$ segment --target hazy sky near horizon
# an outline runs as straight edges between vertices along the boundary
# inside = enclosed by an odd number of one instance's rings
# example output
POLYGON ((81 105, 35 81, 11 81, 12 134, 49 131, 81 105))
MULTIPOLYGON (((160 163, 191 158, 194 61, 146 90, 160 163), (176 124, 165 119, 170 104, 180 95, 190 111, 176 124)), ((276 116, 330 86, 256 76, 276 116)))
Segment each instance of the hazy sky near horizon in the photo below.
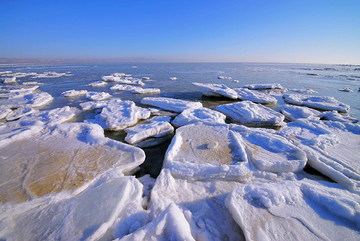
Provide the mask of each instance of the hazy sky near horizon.
POLYGON ((131 59, 147 59, 159 62, 166 61, 216 61, 269 62, 337 63, 360 64, 360 0, 354 0, 280 0, 276 1, 264 0, 116 0, 90 0, 86 1, 50 0, 0 0, 0 58, 64 58, 131 59))

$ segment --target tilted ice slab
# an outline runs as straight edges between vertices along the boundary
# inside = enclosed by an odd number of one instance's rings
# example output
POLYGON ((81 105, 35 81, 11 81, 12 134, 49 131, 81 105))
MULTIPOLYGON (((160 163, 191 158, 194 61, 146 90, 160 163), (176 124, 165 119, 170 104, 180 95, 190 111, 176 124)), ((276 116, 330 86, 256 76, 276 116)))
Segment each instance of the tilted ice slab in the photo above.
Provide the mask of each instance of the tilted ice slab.
POLYGON ((350 106, 340 102, 334 98, 333 97, 323 96, 313 96, 297 94, 286 94, 288 95, 283 95, 284 101, 290 104, 291 104, 310 107, 315 109, 331 111, 334 110, 341 112, 349 112, 350 106))
POLYGON ((285 117, 287 119, 290 121, 294 121, 298 119, 304 118, 309 119, 319 119, 321 112, 314 109, 302 106, 286 105, 284 105, 281 109, 280 111, 285 117))
POLYGON ((225 124, 216 124, 212 125, 206 124, 192 124, 178 128, 165 156, 164 163, 164 167, 169 169, 174 176, 179 177, 186 178, 190 180, 198 180, 214 178, 221 178, 229 180, 239 180, 248 178, 251 174, 249 168, 245 151, 243 145, 236 140, 233 133, 229 130, 229 126, 225 124))
POLYGON ((357 240, 359 236, 360 218, 360 197, 343 189, 339 185, 323 182, 310 181, 306 179, 301 181, 289 181, 277 183, 266 183, 255 185, 244 185, 236 189, 226 200, 226 205, 232 216, 244 232, 246 240, 337 240, 357 240))
POLYGON ((182 112, 171 122, 176 126, 182 126, 190 124, 203 123, 220 123, 224 124, 225 122, 226 116, 220 112, 216 111, 206 108, 202 107, 204 108, 192 109, 187 109, 182 112))
POLYGON ((88 92, 87 94, 86 92, 86 97, 91 100, 104 100, 109 98, 112 96, 108 93, 104 92, 88 92))
POLYGON ((69 91, 65 91, 61 93, 62 96, 67 97, 73 97, 85 95, 89 92, 86 90, 67 90, 69 91))
POLYGON ((215 109, 223 113, 232 119, 233 121, 238 122, 252 126, 280 126, 285 125, 283 121, 285 117, 281 114, 271 109, 260 104, 256 104, 252 102, 248 101, 239 102, 217 106, 215 109))
POLYGON ((0 147, 1 159, 0 163, 2 175, 0 175, 0 183, 2 183, 1 202, 19 202, 42 196, 51 193, 55 193, 67 190, 73 190, 86 183, 107 170, 115 168, 124 173, 132 172, 137 167, 144 162, 145 156, 144 152, 140 149, 123 143, 112 140, 104 136, 104 130, 98 125, 82 123, 64 123, 43 129, 25 137, 17 139, 17 142, 10 142, 0 147))
POLYGON ((356 124, 345 123, 330 121, 324 121, 300 119, 285 126, 280 130, 280 134, 295 142, 294 143, 306 153, 308 158, 308 164, 320 172, 352 191, 360 192, 360 164, 359 160, 360 152, 360 126, 356 124))
POLYGON ((111 171, 104 174, 90 182, 86 183, 72 192, 63 192, 51 196, 47 196, 30 201, 14 205, 2 205, 0 213, 0 237, 7 240, 112 240, 119 237, 116 234, 117 225, 121 224, 121 228, 128 233, 133 231, 142 226, 147 220, 147 215, 141 206, 142 198, 142 184, 134 177, 127 177, 122 175, 121 172, 111 171), (131 223, 125 222, 131 218, 131 223))
POLYGON ((243 88, 246 88, 256 90, 274 89, 284 89, 282 85, 280 84, 272 83, 274 84, 252 84, 243 86, 243 88))
POLYGON ((282 172, 297 172, 302 170, 305 166, 307 162, 307 157, 304 151, 294 145, 287 139, 277 134, 274 130, 249 128, 237 125, 232 125, 231 130, 239 134, 235 136, 242 145, 246 152, 249 161, 251 161, 259 170, 263 171, 279 173, 282 172))
POLYGON ((256 103, 267 104, 276 104, 277 102, 276 98, 274 98, 274 97, 262 92, 254 90, 250 90, 246 88, 235 88, 234 90, 236 91, 238 95, 238 99, 251 101, 256 103))
POLYGON ((0 119, 4 119, 7 115, 11 113, 13 111, 9 108, 3 108, 5 109, 0 108, 0 119))
POLYGON ((136 125, 136 126, 125 129, 127 136, 125 137, 125 141, 131 144, 137 144, 137 146, 145 147, 159 144, 172 136, 168 136, 174 132, 173 126, 169 122, 171 117, 155 117, 141 124, 136 125), (148 140, 145 142, 143 141, 148 140), (151 140, 148 139, 151 138, 151 140))
POLYGON ((133 101, 120 101, 118 102, 109 102, 113 104, 105 106, 102 110, 101 113, 95 116, 95 120, 88 120, 89 122, 96 123, 102 126, 104 129, 118 131, 134 125, 140 120, 150 118, 151 112, 147 109, 136 106, 133 101))
POLYGON ((107 85, 107 82, 101 81, 97 81, 93 82, 87 85, 94 87, 102 87, 107 85))
POLYGON ((191 84, 201 88, 203 91, 203 95, 207 96, 224 97, 232 99, 236 99, 239 97, 238 96, 237 92, 223 84, 213 84, 207 83, 209 84, 201 83, 197 83, 195 82, 191 84))
POLYGON ((12 112, 7 115, 6 116, 6 121, 13 121, 19 119, 24 116, 35 112, 36 110, 32 108, 28 107, 20 107, 16 109, 11 111, 12 112))
POLYGON ((350 116, 349 114, 340 114, 336 111, 333 111, 329 112, 325 112, 321 114, 320 115, 321 120, 326 120, 337 121, 344 122, 357 123, 359 120, 350 116))
POLYGON ((200 102, 196 102, 188 101, 177 99, 162 97, 146 97, 141 100, 141 104, 153 106, 164 109, 165 110, 176 112, 181 112, 187 109, 192 108, 199 108, 203 107, 201 103, 200 102))
POLYGON ((9 108, 30 107, 40 107, 49 104, 53 99, 53 97, 49 94, 45 92, 35 92, 37 93, 28 94, 23 96, 6 99, 0 99, 0 104, 2 109, 5 108, 9 108))

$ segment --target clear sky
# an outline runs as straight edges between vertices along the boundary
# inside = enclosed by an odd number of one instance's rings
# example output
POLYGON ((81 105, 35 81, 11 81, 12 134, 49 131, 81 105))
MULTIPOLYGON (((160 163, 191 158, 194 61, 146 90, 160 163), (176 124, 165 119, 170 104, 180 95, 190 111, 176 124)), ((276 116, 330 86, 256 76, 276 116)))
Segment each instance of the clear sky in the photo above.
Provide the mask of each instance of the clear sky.
POLYGON ((289 62, 316 63, 339 63, 360 64, 360 0, 286 0, 280 1, 260 0, 109 0, 0 0, 0 58, 77 58, 118 59, 148 59, 159 62, 168 61, 192 61, 289 62))

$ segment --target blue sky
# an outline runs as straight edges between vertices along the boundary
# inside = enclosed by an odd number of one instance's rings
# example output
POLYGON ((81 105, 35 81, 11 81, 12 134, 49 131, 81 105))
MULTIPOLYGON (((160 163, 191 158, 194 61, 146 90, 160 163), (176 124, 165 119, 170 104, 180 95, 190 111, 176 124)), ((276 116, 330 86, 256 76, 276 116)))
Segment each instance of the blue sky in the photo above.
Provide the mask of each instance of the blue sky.
POLYGON ((265 1, 257 0, 210 0, 206 1, 188 0, 91 0, 87 1, 47 0, 0 0, 0 58, 52 58, 147 59, 159 62, 173 61, 270 62, 335 63, 360 64, 360 1, 304 0, 265 1))

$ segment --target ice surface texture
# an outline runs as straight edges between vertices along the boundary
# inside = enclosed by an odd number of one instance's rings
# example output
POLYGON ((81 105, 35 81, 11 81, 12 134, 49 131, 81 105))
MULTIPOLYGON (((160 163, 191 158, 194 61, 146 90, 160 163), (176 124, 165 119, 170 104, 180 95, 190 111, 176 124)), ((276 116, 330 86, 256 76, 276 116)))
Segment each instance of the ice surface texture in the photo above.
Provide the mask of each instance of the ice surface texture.
POLYGON ((161 108, 165 110, 176 112, 181 112, 185 110, 185 109, 194 108, 201 108, 202 104, 199 102, 194 102, 177 99, 162 97, 146 97, 141 100, 141 104, 154 106, 157 107, 161 108))
POLYGON ((232 89, 223 84, 211 84, 197 83, 193 83, 193 85, 194 85, 201 88, 203 91, 203 95, 210 96, 220 97, 224 97, 232 99, 236 99, 238 98, 238 94, 232 89))

